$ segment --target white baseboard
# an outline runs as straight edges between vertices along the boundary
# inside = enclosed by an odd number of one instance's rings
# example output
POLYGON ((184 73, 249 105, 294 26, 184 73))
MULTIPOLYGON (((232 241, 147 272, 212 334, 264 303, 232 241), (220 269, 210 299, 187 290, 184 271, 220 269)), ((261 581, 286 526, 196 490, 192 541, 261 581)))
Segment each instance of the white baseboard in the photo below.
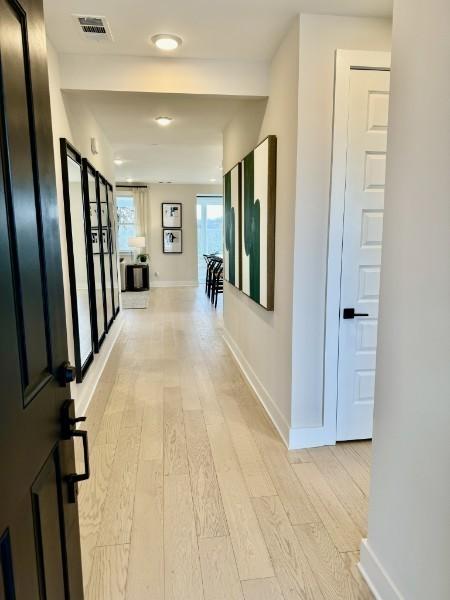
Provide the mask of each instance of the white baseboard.
POLYGON ((328 445, 335 445, 336 441, 325 427, 321 426, 322 427, 309 427, 291 428, 289 432, 289 449, 294 450, 318 447, 328 445))
POLYGON ((150 288, 158 288, 179 287, 196 287, 199 285, 198 281, 155 281, 153 279, 150 283, 150 288))
POLYGON ((372 550, 367 539, 363 539, 361 544, 360 553, 360 561, 358 565, 360 572, 377 600, 405 600, 404 596, 400 593, 391 579, 372 550))
POLYGON ((100 378, 113 348, 121 331, 124 321, 124 316, 122 310, 113 324, 104 341, 98 354, 94 354, 94 359, 81 384, 71 384, 71 388, 72 396, 75 400, 76 412, 77 416, 84 416, 86 413, 100 378))
POLYGON ((280 411, 249 363, 232 337, 226 329, 223 334, 223 338, 247 382, 250 386, 276 428, 287 447, 288 446, 289 434, 289 425, 284 416, 280 411))

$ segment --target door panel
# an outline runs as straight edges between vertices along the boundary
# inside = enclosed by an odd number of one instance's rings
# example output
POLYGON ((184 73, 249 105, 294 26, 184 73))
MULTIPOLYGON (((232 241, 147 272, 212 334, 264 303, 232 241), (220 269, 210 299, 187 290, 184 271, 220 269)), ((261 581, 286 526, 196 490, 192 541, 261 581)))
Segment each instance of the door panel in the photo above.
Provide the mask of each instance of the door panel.
POLYGON ((38 225, 39 214, 34 203, 28 200, 37 196, 38 186, 36 168, 36 151, 33 126, 33 114, 28 108, 30 101, 30 75, 28 62, 24 14, 17 5, 13 7, 5 0, 1 0, 0 5, 1 36, 2 42, 1 76, 3 91, 4 136, 8 138, 9 178, 7 194, 13 235, 12 239, 16 285, 16 305, 21 308, 18 312, 18 322, 21 356, 22 385, 25 405, 31 400, 34 394, 45 381, 48 371, 47 346, 40 258, 42 249, 38 225))
POLYGON ((35 537, 37 553, 38 573, 41 596, 47 600, 56 600, 64 598, 65 582, 65 570, 63 562, 63 546, 61 536, 63 525, 61 517, 59 462, 56 448, 48 459, 32 488, 32 494, 35 537))
POLYGON ((0 600, 11 600, 11 598, 15 598, 15 586, 13 572, 12 568, 11 549, 9 530, 7 529, 0 538, 0 600))
POLYGON ((45 45, 45 34, 41 0, 23 0, 20 5, 14 0, 0 0, 0 81, 2 92, 0 96, 0 270, 1 284, 0 305, 0 434, 0 599, 29 600, 42 597, 42 580, 46 581, 47 597, 82 599, 82 588, 79 533, 78 528, 70 529, 78 505, 69 503, 64 477, 74 470, 73 441, 60 442, 60 409, 70 392, 60 382, 61 366, 67 359, 67 345, 59 236, 55 190, 53 149, 45 45))
POLYGON ((342 252, 341 293, 341 313, 339 339, 337 440, 372 438, 379 294, 382 241, 389 89, 389 72, 372 70, 352 70, 350 77, 344 229, 342 252), (343 319, 343 308, 354 308, 355 313, 368 316, 343 319))

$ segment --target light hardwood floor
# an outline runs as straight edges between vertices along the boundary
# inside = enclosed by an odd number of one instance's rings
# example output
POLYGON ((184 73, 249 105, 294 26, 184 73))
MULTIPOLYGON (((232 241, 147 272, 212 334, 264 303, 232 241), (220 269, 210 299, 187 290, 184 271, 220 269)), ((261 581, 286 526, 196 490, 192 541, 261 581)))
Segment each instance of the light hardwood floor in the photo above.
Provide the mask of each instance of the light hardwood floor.
POLYGON ((369 599, 373 597, 357 571, 360 541, 366 534, 367 497, 369 488, 370 442, 359 442, 318 449, 288 452, 240 373, 222 339, 222 321, 220 313, 211 308, 200 288, 152 289, 149 309, 125 311, 125 323, 88 410, 92 473, 89 481, 81 485, 79 499, 84 579, 87 600, 288 600, 369 599))

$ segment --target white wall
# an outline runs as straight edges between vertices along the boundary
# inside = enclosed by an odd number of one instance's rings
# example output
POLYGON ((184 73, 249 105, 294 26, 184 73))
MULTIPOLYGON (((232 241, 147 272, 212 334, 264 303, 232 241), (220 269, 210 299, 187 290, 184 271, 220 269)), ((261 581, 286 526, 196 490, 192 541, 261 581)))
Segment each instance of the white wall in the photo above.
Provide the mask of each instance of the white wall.
POLYGON ((252 374, 261 397, 270 408, 271 415, 287 441, 296 446, 305 437, 296 430, 321 427, 323 406, 322 394, 326 274, 332 135, 335 49, 385 50, 390 48, 392 24, 388 20, 310 15, 301 15, 285 37, 271 64, 268 101, 253 102, 226 127, 224 134, 224 166, 227 171, 269 132, 278 135, 278 171, 277 194, 275 310, 273 314, 267 313, 228 285, 225 290, 224 321, 227 335, 231 338, 234 351, 252 374))
MULTIPOLYGON (((88 110, 82 104, 73 102, 70 98, 65 97, 61 91, 61 83, 59 58, 51 43, 47 38, 49 84, 54 144, 55 167, 60 229, 63 274, 69 357, 70 361, 74 364, 73 340, 70 293, 68 270, 66 238, 59 141, 61 137, 67 138, 79 151, 84 156, 114 184, 114 168, 112 151, 106 136, 88 110), (90 148, 90 137, 96 137, 98 142, 99 154, 93 155, 90 148)), ((82 414, 86 408, 109 353, 121 326, 121 317, 114 324, 110 330, 99 354, 95 356, 94 362, 87 373, 82 384, 71 384, 71 395, 75 400, 77 412, 82 414)))
POLYGON ((169 61, 165 58, 136 56, 63 54, 60 56, 63 89, 74 89, 123 91, 165 93, 204 94, 230 96, 266 96, 268 87, 268 72, 267 63, 263 61, 186 59, 171 57, 169 61))
POLYGON ((292 278, 295 204, 296 198, 297 99, 298 93, 298 20, 286 34, 271 63, 270 70, 269 95, 263 116, 264 104, 252 104, 254 112, 249 119, 248 112, 242 113, 224 130, 224 171, 228 170, 260 141, 272 133, 278 137, 277 180, 275 298, 275 311, 268 312, 230 285, 225 284, 224 297, 224 322, 226 339, 242 364, 284 438, 288 438, 290 418, 291 386, 292 308, 292 278))
POLYGON ((450 80, 450 37, 448 31, 450 20, 450 5, 447 0, 430 0, 425 7, 420 0, 396 0, 394 4, 394 21, 389 135, 388 142, 386 190, 374 428, 374 451, 369 516, 368 542, 362 547, 361 564, 383 600, 403 598, 409 600, 447 600, 450 596, 450 304, 450 80))
POLYGON ((148 217, 147 233, 150 243, 147 251, 150 256, 150 269, 151 285, 156 286, 193 285, 198 284, 197 249, 197 237, 196 198, 197 194, 213 194, 222 195, 222 185, 205 185, 149 184, 149 194, 150 210, 147 211, 148 217), (182 202, 183 254, 164 254, 162 250, 162 219, 161 206, 162 202, 182 202))
MULTIPOLYGON (((298 122, 298 160, 297 175, 298 179, 295 221, 295 244, 293 320, 292 371, 292 429, 322 427, 324 336, 327 254, 334 90, 334 65, 336 49, 389 50, 391 42, 391 22, 385 19, 340 17, 312 15, 301 15, 300 24, 298 122)), ((298 438, 304 437, 304 433, 300 432, 298 438)))

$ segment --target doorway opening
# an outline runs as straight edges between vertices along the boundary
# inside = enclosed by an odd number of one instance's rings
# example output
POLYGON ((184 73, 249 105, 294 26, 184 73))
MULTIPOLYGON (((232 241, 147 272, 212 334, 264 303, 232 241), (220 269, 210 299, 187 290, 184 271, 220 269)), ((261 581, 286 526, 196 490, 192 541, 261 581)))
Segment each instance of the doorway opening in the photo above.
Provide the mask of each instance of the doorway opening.
POLYGON ((197 219, 197 244, 198 266, 198 279, 199 283, 205 283, 206 277, 206 262, 204 256, 214 254, 221 257, 223 253, 223 197, 219 195, 197 195, 197 205, 196 209, 197 219))

